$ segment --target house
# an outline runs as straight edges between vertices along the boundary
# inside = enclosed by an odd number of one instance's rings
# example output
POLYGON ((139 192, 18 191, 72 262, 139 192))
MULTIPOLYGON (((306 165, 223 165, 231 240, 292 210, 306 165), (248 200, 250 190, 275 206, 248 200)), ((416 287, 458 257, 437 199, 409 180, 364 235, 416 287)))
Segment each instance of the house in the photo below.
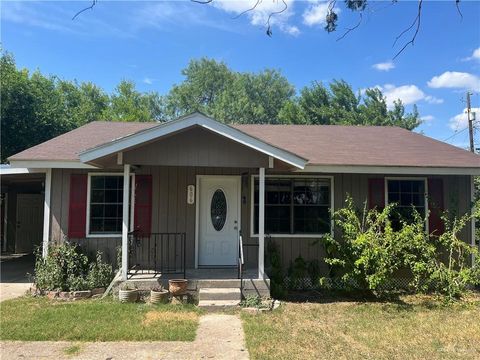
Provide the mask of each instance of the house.
MULTIPOLYGON (((24 243, 42 241, 44 254, 48 251, 48 245, 69 239, 91 252, 99 250, 111 261, 115 261, 117 248, 122 247, 122 277, 157 274, 204 278, 250 279, 252 288, 262 289, 261 283, 268 285, 264 257, 267 239, 278 244, 283 265, 287 267, 299 255, 306 259, 321 259, 324 254, 322 245, 314 240, 333 230, 331 212, 343 206, 348 193, 360 207, 367 200, 369 207, 381 207, 393 201, 408 210, 413 205, 421 214, 428 214, 427 229, 431 232, 442 232, 441 211, 446 209, 459 214, 470 212, 473 196, 473 176, 480 175, 480 156, 419 134, 395 127, 359 126, 270 125, 226 125, 196 113, 167 123, 93 122, 9 157, 10 166, 2 169, 2 194, 8 200, 5 214, 16 218, 17 225, 5 228, 6 248, 14 238, 22 250, 29 249, 24 243)), ((465 241, 474 245, 473 224, 461 234, 465 241)))

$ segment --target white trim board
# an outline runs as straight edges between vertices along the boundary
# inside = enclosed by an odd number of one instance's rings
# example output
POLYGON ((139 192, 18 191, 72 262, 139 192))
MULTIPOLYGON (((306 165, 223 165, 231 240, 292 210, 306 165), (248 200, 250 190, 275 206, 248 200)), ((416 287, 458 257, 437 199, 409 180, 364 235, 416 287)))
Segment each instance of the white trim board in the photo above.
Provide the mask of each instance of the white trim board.
POLYGON ((368 174, 402 175, 480 175, 480 162, 478 168, 462 167, 414 167, 404 166, 373 166, 369 165, 367 166, 353 165, 306 165, 303 169, 295 170, 294 173, 345 173, 368 174))
POLYGON ((147 129, 138 132, 82 152, 79 156, 81 161, 85 163, 93 161, 99 158, 123 151, 144 143, 196 126, 199 126, 241 144, 296 167, 300 169, 304 168, 308 160, 290 152, 271 145, 230 126, 226 125, 199 113, 194 114, 147 129))
POLYGON ((66 169, 64 168, 83 169, 96 169, 97 167, 77 161, 66 161, 44 160, 11 160, 10 163, 12 167, 19 168, 59 168, 66 169))

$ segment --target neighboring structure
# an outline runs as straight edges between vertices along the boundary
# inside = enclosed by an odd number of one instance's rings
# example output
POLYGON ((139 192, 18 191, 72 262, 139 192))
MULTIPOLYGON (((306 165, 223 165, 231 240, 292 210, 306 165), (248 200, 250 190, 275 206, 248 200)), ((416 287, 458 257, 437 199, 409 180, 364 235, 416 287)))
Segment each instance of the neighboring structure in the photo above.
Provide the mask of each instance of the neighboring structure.
MULTIPOLYGON (((220 268, 236 269, 243 259, 245 271, 242 276, 265 279, 264 251, 267 237, 279 245, 282 263, 286 266, 300 254, 307 260, 323 258, 323 249, 320 243, 312 244, 313 240, 332 230, 331 211, 343 206, 348 193, 360 207, 366 200, 371 208, 393 202, 408 210, 412 204, 423 214, 429 214, 427 225, 428 231, 443 231, 439 213, 445 209, 461 214, 470 211, 473 195, 473 175, 480 175, 480 156, 401 128, 365 126, 241 125, 225 125, 203 115, 197 113, 166 123, 93 122, 10 157, 11 168, 2 169, 2 192, 6 193, 9 209, 16 193, 18 211, 22 190, 15 190, 15 180, 38 180, 37 193, 45 194, 43 211, 37 214, 43 217, 43 245, 62 242, 66 237, 89 251, 101 250, 109 260, 115 261, 117 247, 123 247, 122 267, 124 276, 144 270, 155 270, 164 274, 187 272, 188 277, 197 274, 213 278, 226 275, 220 268)), ((466 242, 474 243, 473 224, 462 235, 466 242)), ((14 237, 15 228, 6 230, 14 237)))

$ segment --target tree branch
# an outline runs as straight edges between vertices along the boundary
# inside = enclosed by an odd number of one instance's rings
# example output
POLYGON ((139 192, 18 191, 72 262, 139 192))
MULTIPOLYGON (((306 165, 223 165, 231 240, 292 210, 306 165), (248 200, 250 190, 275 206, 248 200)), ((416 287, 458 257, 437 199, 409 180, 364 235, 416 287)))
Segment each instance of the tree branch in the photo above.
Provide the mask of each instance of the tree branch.
POLYGON ((91 5, 81 10, 75 14, 72 18, 72 20, 73 20, 82 13, 90 9, 90 10, 94 10, 93 9, 96 4, 98 0, 92 0, 92 1, 91 5))
POLYGON ((455 2, 456 8, 462 20, 463 20, 463 15, 460 9, 459 5, 461 0, 455 0, 455 2))
POLYGON ((341 40, 346 36, 352 31, 356 29, 361 25, 363 18, 363 13, 359 13, 359 20, 357 24, 353 27, 351 28, 347 28, 347 29, 344 33, 344 34, 339 37, 336 41, 340 41, 341 40))
POLYGON ((278 11, 274 11, 269 14, 266 25, 267 25, 267 29, 266 34, 271 37, 272 36, 271 25, 270 21, 272 17, 272 16, 281 14, 287 10, 288 6, 285 0, 282 0, 283 4, 284 4, 284 8, 278 11))
POLYGON ((207 4, 212 2, 214 0, 190 0, 193 2, 203 4, 207 4))
POLYGON ((243 11, 231 19, 237 19, 247 13, 256 9, 256 7, 263 1, 261 0, 257 0, 255 4, 250 8, 246 10, 243 11))
POLYGON ((416 28, 412 38, 407 42, 404 45, 397 53, 393 58, 394 61, 404 50, 405 50, 408 45, 412 45, 413 46, 417 36, 418 35, 421 23, 421 18, 422 6, 423 0, 418 0, 418 6, 417 15, 414 20, 412 24, 406 29, 399 34, 396 38, 393 45, 394 46, 401 37, 410 30, 416 25, 416 28))

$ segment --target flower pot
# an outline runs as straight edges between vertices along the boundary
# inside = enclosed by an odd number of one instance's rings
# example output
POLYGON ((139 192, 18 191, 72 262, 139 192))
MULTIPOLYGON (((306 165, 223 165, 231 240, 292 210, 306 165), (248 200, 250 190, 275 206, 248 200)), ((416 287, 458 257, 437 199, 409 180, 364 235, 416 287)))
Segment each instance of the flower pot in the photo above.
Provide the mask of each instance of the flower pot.
POLYGON ((168 301, 168 293, 170 293, 166 290, 151 290, 150 295, 150 302, 153 304, 163 303, 167 303, 168 301))
POLYGON ((137 301, 138 297, 138 291, 135 289, 131 289, 133 290, 119 290, 119 298, 120 302, 125 303, 132 303, 137 301))
POLYGON ((169 289, 170 293, 174 296, 182 295, 185 294, 186 290, 187 290, 188 280, 184 279, 171 279, 173 280, 169 280, 169 289))

